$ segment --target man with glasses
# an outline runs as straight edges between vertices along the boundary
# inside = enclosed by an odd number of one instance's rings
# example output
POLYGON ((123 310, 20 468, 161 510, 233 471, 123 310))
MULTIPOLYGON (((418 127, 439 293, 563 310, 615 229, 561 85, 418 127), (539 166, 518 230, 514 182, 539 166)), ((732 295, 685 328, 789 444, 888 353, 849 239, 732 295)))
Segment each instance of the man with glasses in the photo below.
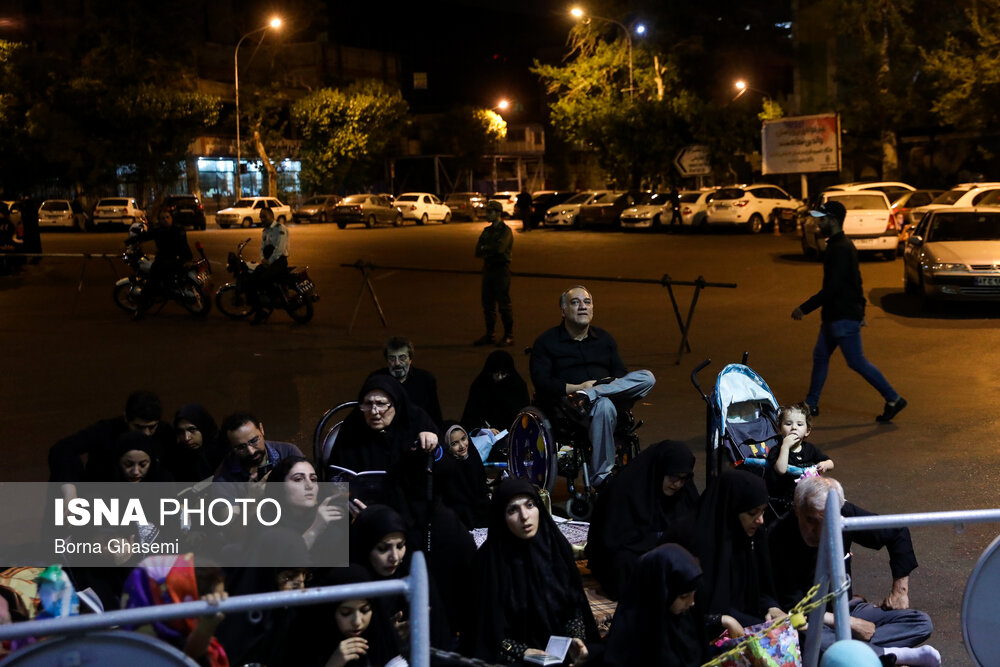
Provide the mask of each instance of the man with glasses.
POLYGON ((414 347, 410 340, 404 337, 393 337, 388 339, 384 347, 384 355, 388 367, 376 370, 370 375, 390 375, 401 383, 411 401, 426 412, 439 428, 442 423, 442 411, 439 402, 436 379, 430 372, 412 366, 414 347))
POLYGON ((246 412, 239 412, 224 418, 220 429, 231 450, 223 460, 213 480, 217 482, 264 482, 276 464, 287 456, 303 456, 298 447, 289 443, 266 440, 262 423, 254 416, 246 412))

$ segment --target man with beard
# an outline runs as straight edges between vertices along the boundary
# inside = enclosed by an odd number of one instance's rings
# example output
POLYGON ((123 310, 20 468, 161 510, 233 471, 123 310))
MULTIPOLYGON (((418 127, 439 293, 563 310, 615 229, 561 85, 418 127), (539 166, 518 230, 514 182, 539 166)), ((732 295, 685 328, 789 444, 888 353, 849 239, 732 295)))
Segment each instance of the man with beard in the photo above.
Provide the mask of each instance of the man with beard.
POLYGON ((410 340, 404 337, 391 337, 385 344, 384 351, 387 367, 376 370, 370 375, 389 375, 401 383, 411 401, 425 411, 439 428, 442 424, 443 418, 438 396, 436 378, 430 372, 412 366, 414 355, 414 347, 410 340))
POLYGON ((227 417, 222 423, 220 429, 230 448, 229 452, 223 460, 212 481, 219 482, 263 482, 277 463, 288 456, 302 456, 302 452, 293 444, 266 440, 262 423, 254 416, 246 412, 238 412, 227 417))

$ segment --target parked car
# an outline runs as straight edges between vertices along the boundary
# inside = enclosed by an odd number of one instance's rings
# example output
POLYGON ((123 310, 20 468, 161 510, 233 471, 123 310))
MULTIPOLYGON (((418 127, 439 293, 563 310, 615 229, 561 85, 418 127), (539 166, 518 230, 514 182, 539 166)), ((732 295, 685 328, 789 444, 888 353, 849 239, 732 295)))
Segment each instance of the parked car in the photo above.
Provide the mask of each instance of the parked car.
POLYGON ((891 203, 892 208, 899 231, 899 251, 901 252, 907 239, 911 233, 914 224, 910 209, 930 204, 933 199, 943 194, 944 190, 924 189, 919 189, 906 192, 891 203))
MULTIPOLYGON (((843 226, 845 235, 852 240, 858 251, 878 251, 887 259, 894 260, 897 255, 898 233, 894 216, 888 199, 885 194, 877 190, 856 190, 854 191, 826 191, 821 194, 818 206, 830 201, 837 201, 845 207, 846 214, 843 226)), ((817 218, 806 213, 803 218, 801 243, 803 252, 806 256, 821 256, 825 253, 827 240, 820 231, 817 218)))
POLYGON ((270 207, 277 221, 285 223, 291 219, 291 208, 275 198, 265 197, 250 197, 238 200, 230 207, 219 211, 216 215, 216 222, 220 228, 226 229, 232 226, 239 226, 245 228, 261 224, 260 217, 260 210, 266 207, 270 207))
POLYGON ((298 206, 292 209, 291 219, 294 223, 311 222, 326 223, 332 220, 335 207, 341 201, 341 197, 334 195, 316 195, 306 200, 298 206))
POLYGON ((638 202, 633 206, 625 209, 620 215, 620 224, 623 229, 659 229, 662 225, 667 224, 671 221, 673 208, 669 193, 658 193, 649 195, 643 202, 638 202))
POLYGON ((561 203, 549 208, 546 213, 543 221, 545 226, 569 226, 578 227, 578 216, 581 206, 591 203, 601 196, 612 191, 604 190, 592 190, 579 193, 561 203))
POLYGON ((780 221, 781 216, 794 217, 794 211, 802 206, 802 202, 792 197, 780 187, 767 184, 726 186, 718 190, 708 205, 706 222, 711 225, 719 224, 742 225, 751 233, 759 233, 765 225, 772 226, 780 221))
POLYGON ((530 227, 536 227, 541 225, 544 220, 546 211, 550 208, 566 201, 575 195, 575 191, 547 191, 537 191, 532 194, 532 205, 530 217, 530 227))
POLYGON ((920 296, 926 301, 939 299, 958 300, 1000 300, 1000 210, 994 208, 974 207, 950 207, 933 210, 923 217, 908 240, 904 252, 904 283, 907 292, 920 296))
POLYGON ((598 197, 592 202, 582 205, 576 221, 576 226, 581 228, 586 227, 606 227, 619 228, 621 214, 625 209, 648 200, 649 196, 647 193, 635 192, 611 192, 598 197))
POLYGON ((206 219, 203 206, 197 196, 192 194, 184 195, 168 195, 164 201, 164 208, 172 214, 175 223, 187 227, 191 227, 196 230, 206 230, 206 219))
POLYGON ((146 220, 146 214, 138 205, 134 198, 117 198, 101 198, 97 203, 92 214, 93 226, 112 224, 122 225, 128 227, 138 221, 146 220))
POLYGON ((335 208, 333 218, 339 228, 343 229, 349 224, 363 224, 366 228, 371 228, 377 224, 385 223, 397 226, 402 225, 402 215, 398 209, 382 195, 368 194, 356 194, 345 197, 335 208))
POLYGON ((916 188, 908 184, 900 182, 882 181, 874 181, 872 182, 854 182, 835 185, 825 189, 824 191, 845 191, 868 190, 877 190, 883 192, 892 203, 894 201, 908 192, 913 192, 916 188))
POLYGON ((707 225, 707 208, 718 188, 706 188, 708 189, 680 191, 681 220, 682 225, 703 228, 707 225))
POLYGON ((489 200, 500 202, 503 208, 502 215, 505 218, 512 218, 515 214, 515 210, 516 200, 519 193, 512 191, 501 191, 489 196, 489 200))
POLYGON ((418 225, 422 225, 431 220, 439 221, 446 225, 451 219, 451 209, 432 193, 405 193, 396 198, 395 205, 402 215, 404 220, 414 220, 418 225))
POLYGON ((68 200, 56 199, 44 200, 38 211, 39 229, 62 227, 71 228, 82 232, 87 226, 87 217, 79 206, 79 213, 74 211, 73 203, 68 200))
POLYGON ((988 182, 984 183, 966 183, 958 185, 937 197, 929 204, 919 207, 911 208, 910 213, 912 224, 918 223, 925 214, 933 210, 948 207, 968 207, 977 206, 992 193, 1000 190, 1000 182, 988 182))
POLYGON ((475 221, 482 216, 487 199, 483 194, 476 192, 456 192, 448 195, 444 200, 444 204, 448 206, 455 218, 462 217, 471 221, 475 221))

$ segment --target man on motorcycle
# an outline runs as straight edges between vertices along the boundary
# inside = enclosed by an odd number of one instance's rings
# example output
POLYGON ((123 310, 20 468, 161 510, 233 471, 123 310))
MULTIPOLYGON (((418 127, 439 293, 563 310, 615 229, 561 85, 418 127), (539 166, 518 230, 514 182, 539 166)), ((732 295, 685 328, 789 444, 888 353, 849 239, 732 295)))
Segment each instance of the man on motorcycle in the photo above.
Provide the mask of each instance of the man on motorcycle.
POLYGON ((156 297, 166 292, 168 283, 174 276, 180 275, 186 262, 192 259, 192 253, 187 241, 186 232, 182 226, 174 224, 173 215, 168 211, 162 211, 158 219, 158 225, 148 231, 135 232, 131 229, 126 243, 139 243, 152 239, 156 246, 156 253, 146 284, 142 290, 133 319, 141 320, 156 297))
POLYGON ((253 325, 258 324, 266 319, 269 313, 262 308, 261 295, 272 284, 282 279, 287 272, 288 263, 289 241, 288 229, 285 225, 275 219, 273 211, 269 206, 260 211, 260 219, 263 225, 261 247, 261 261, 250 277, 246 292, 248 300, 254 311, 254 317, 249 321, 253 325))

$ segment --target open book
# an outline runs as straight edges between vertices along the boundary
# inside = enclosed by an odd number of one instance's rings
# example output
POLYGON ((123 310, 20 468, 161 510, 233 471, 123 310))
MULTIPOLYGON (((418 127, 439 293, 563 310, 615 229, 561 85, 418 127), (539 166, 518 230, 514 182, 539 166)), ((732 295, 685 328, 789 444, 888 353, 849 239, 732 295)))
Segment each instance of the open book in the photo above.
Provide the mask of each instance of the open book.
POLYGON ((529 663, 543 665, 561 665, 565 661, 567 653, 572 642, 572 638, 557 636, 551 636, 546 647, 544 654, 539 655, 533 654, 524 656, 524 662, 529 663))
POLYGON ((387 474, 385 470, 365 471, 357 472, 337 465, 329 464, 327 468, 327 481, 334 482, 344 482, 349 484, 351 499, 358 498, 367 504, 378 503, 384 503, 388 501, 387 474))

